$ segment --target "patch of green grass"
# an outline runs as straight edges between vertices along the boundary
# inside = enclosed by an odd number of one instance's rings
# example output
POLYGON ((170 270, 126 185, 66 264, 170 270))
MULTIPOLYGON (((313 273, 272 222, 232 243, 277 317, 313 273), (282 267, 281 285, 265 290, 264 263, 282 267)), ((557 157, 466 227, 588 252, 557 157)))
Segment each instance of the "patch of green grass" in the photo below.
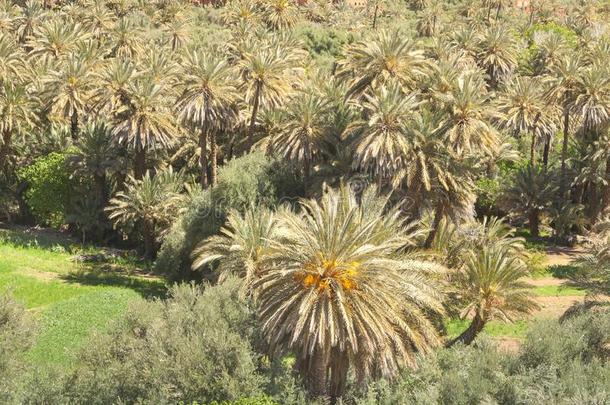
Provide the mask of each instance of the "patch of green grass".
MULTIPOLYGON (((494 337, 500 337, 498 336, 522 338, 526 335, 529 325, 528 320, 519 320, 512 323, 507 323, 499 321, 492 321, 487 324, 483 330, 482 334, 494 337)), ((454 319, 446 321, 445 326, 447 331, 447 335, 450 339, 456 337, 466 329, 470 323, 470 320, 454 319)))
POLYGON ((73 254, 98 253, 94 247, 82 248, 62 240, 53 232, 48 239, 46 234, 34 236, 17 231, 0 230, 0 293, 10 289, 17 300, 22 301, 27 308, 31 310, 39 322, 39 334, 35 345, 29 355, 31 360, 40 367, 51 364, 70 365, 69 351, 81 345, 93 331, 103 329, 123 312, 131 301, 143 298, 164 296, 166 283, 159 278, 139 276, 138 263, 130 258, 113 258, 100 263, 81 263, 73 260, 73 254))
POLYGON ((540 296, 582 296, 586 295, 586 292, 577 288, 563 286, 551 285, 549 286, 540 286, 535 288, 534 291, 535 295, 540 296))

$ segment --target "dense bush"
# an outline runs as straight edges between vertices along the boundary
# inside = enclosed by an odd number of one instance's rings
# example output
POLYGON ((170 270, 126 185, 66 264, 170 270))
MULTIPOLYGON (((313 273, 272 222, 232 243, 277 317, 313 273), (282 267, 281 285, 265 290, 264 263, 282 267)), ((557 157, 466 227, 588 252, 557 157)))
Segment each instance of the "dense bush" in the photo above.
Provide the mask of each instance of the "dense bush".
POLYGON ((434 355, 421 359, 417 371, 405 370, 394 382, 383 380, 371 384, 365 393, 355 399, 358 404, 391 404, 398 403, 421 404, 476 404, 480 403, 521 404, 562 403, 600 404, 610 402, 610 370, 608 346, 610 339, 610 311, 595 313, 589 313, 561 323, 554 321, 542 322, 529 333, 517 355, 496 350, 496 346, 489 341, 481 340, 474 346, 460 346, 439 351, 434 355))
POLYGON ((78 354, 75 368, 64 376, 60 384, 50 381, 38 385, 38 391, 45 391, 54 398, 47 398, 31 390, 37 401, 56 402, 59 396, 63 401, 75 403, 148 403, 175 403, 179 401, 207 403, 213 401, 236 400, 243 397, 257 397, 261 395, 266 380, 258 370, 259 356, 252 348, 256 333, 254 314, 245 301, 238 297, 239 280, 230 279, 224 283, 213 287, 205 288, 185 284, 174 287, 166 301, 139 301, 133 304, 124 316, 113 325, 108 332, 95 334, 78 354), (61 387, 48 389, 54 384, 61 387))
POLYGON ((266 157, 262 153, 256 152, 230 161, 219 170, 218 183, 215 187, 199 194, 193 201, 184 214, 176 222, 165 239, 156 263, 156 270, 175 279, 189 279, 193 275, 190 269, 190 255, 194 247, 203 239, 217 232, 224 222, 227 211, 233 208, 242 211, 250 206, 272 207, 282 201, 290 202, 302 193, 302 182, 291 167, 275 159, 266 157))
POLYGON ((21 376, 25 369, 25 363, 23 355, 33 342, 34 334, 34 325, 22 306, 14 301, 10 295, 3 293, 0 296, 0 403, 9 403, 14 401, 17 388, 21 376))

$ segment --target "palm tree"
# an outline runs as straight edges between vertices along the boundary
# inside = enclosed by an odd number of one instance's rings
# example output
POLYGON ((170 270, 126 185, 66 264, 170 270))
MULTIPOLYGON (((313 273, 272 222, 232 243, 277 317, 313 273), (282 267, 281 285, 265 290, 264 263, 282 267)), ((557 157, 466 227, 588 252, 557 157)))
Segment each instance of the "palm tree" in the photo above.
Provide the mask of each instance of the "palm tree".
POLYGON ((477 62, 486 72, 489 78, 489 86, 494 89, 513 72, 517 65, 517 61, 516 57, 517 51, 513 33, 505 27, 500 25, 495 25, 488 28, 481 34, 478 46, 477 62))
POLYGON ((550 176, 541 168, 530 165, 518 171, 512 185, 505 191, 503 200, 507 207, 517 213, 526 215, 529 225, 531 237, 538 237, 539 233, 540 215, 550 207, 556 188, 552 182, 550 176))
POLYGON ((413 113, 418 103, 414 93, 406 95, 402 92, 399 85, 391 82, 388 87, 382 86, 370 95, 366 95, 363 105, 365 119, 358 120, 349 125, 342 136, 350 141, 355 154, 353 164, 354 168, 366 170, 376 176, 379 182, 392 176, 392 174, 404 167, 410 151, 406 133, 410 121, 415 114, 413 113))
POLYGON ((290 0, 268 0, 263 3, 263 16, 266 24, 272 29, 279 30, 288 29, 295 25, 298 20, 298 11, 294 2, 290 0))
POLYGON ((200 133, 199 137, 201 181, 202 188, 207 186, 207 149, 208 137, 210 142, 210 149, 211 171, 210 182, 213 186, 216 182, 217 155, 216 132, 227 129, 236 118, 237 84, 232 78, 233 70, 223 59, 205 56, 198 52, 189 52, 183 62, 184 72, 182 79, 182 92, 177 101, 176 108, 179 113, 180 118, 199 127, 200 133))
POLYGON ((129 88, 137 75, 136 68, 133 63, 129 60, 117 58, 112 58, 95 73, 94 80, 96 83, 91 99, 93 102, 93 110, 99 113, 105 113, 109 115, 115 114, 122 106, 130 104, 129 95, 129 88))
POLYGON ((62 20, 58 18, 46 20, 37 30, 29 41, 28 45, 31 49, 31 55, 38 57, 48 56, 55 59, 68 55, 76 50, 79 42, 85 40, 88 36, 82 29, 80 24, 62 20))
POLYGON ((563 135, 561 155, 561 174, 560 193, 563 197, 567 186, 566 171, 566 163, 568 155, 570 120, 574 107, 573 106, 576 96, 577 88, 582 62, 581 58, 577 55, 568 55, 559 60, 558 64, 552 69, 548 80, 550 84, 548 97, 562 107, 563 117, 563 135))
POLYGON ((92 78, 91 68, 89 62, 78 56, 71 56, 66 63, 61 65, 61 70, 52 72, 49 78, 45 80, 47 91, 46 91, 51 114, 70 119, 71 136, 74 141, 78 138, 79 124, 79 116, 86 112, 94 85, 92 78))
POLYGON ((534 300, 531 286, 524 282, 523 278, 528 275, 527 267, 516 257, 511 254, 505 247, 492 245, 472 252, 463 269, 459 271, 452 281, 455 285, 461 300, 465 305, 462 311, 462 318, 470 317, 472 321, 468 328, 459 336, 450 343, 450 345, 457 343, 470 344, 483 329, 487 322, 494 319, 500 319, 506 322, 513 321, 516 316, 529 313, 538 307, 534 300))
POLYGON ((402 35, 399 31, 389 31, 383 30, 375 34, 371 39, 355 43, 346 48, 343 58, 338 60, 336 74, 341 79, 349 81, 349 87, 345 97, 359 97, 370 87, 374 88, 391 80, 396 80, 406 89, 415 90, 418 81, 427 75, 430 69, 430 63, 426 60, 423 50, 415 48, 415 44, 406 35, 402 35))
POLYGON ((126 96, 129 103, 121 106, 116 115, 116 123, 112 131, 113 135, 117 137, 119 142, 123 142, 132 145, 134 152, 134 176, 136 180, 141 180, 146 170, 146 151, 157 147, 166 148, 171 144, 177 132, 172 111, 167 102, 167 96, 165 90, 162 86, 154 84, 145 78, 141 78, 128 87, 126 96))
POLYGON ((15 135, 22 135, 33 126, 37 119, 37 109, 38 105, 36 96, 29 93, 25 85, 19 84, 15 84, 4 81, 0 89, 0 133, 1 137, 0 152, 0 169, 4 167, 5 160, 10 151, 12 142, 15 135))
POLYGON ((27 0, 21 12, 17 18, 16 32, 20 43, 23 43, 37 31, 40 25, 46 16, 46 13, 40 1, 34 0, 27 0))
POLYGON ((23 79, 26 71, 24 64, 25 56, 20 48, 10 36, 0 33, 0 84, 9 78, 23 79))
POLYGON ((392 376, 401 364, 413 364, 415 352, 426 353, 439 343, 436 329, 428 316, 443 311, 437 287, 431 274, 437 268, 427 263, 401 259, 397 252, 409 242, 399 210, 393 207, 383 214, 389 198, 376 196, 375 188, 364 190, 360 205, 353 190, 343 186, 324 195, 319 203, 314 200, 300 202, 303 215, 285 214, 280 219, 285 228, 280 239, 273 241, 261 276, 253 285, 262 323, 262 333, 273 353, 291 352, 297 357, 296 366, 314 396, 336 399, 344 392, 348 370, 352 368, 359 382, 370 376, 392 376))
POLYGON ((486 90, 482 78, 477 73, 470 73, 459 78, 451 93, 444 104, 444 109, 446 113, 446 117, 441 124, 441 129, 445 135, 447 144, 453 147, 458 154, 477 152, 487 154, 497 146, 498 140, 497 132, 490 123, 495 115, 495 111, 489 102, 490 96, 486 90))
POLYGON ((239 61, 238 66, 240 70, 242 83, 241 88, 244 92, 245 101, 251 106, 251 113, 248 131, 248 150, 253 146, 255 126, 260 106, 271 107, 278 106, 291 92, 291 81, 294 69, 297 65, 296 54, 290 50, 284 51, 276 47, 265 47, 255 51, 246 53, 243 59, 239 61))
MULTIPOLYGON (((554 125, 552 120, 549 116, 549 106, 545 99, 541 81, 537 78, 523 77, 516 77, 511 82, 507 83, 505 91, 500 94, 497 101, 497 107, 500 113, 499 120, 503 126, 510 129, 517 137, 520 133, 527 132, 531 132, 530 164, 535 166, 535 151, 536 141, 539 135, 552 133, 554 129, 554 125)), ((545 143, 544 166, 547 167, 548 157, 548 139, 545 143)))
POLYGON ((244 289, 245 293, 251 293, 252 284, 261 276, 264 257, 270 253, 271 241, 278 236, 280 225, 277 214, 271 210, 255 208, 254 207, 246 211, 243 215, 236 211, 229 212, 226 223, 221 230, 219 235, 212 236, 201 242, 192 253, 193 260, 192 269, 196 270, 219 261, 219 270, 223 278, 232 274, 237 274, 244 278, 244 289))
POLYGON ((441 22, 440 21, 443 14, 443 10, 441 4, 435 1, 433 4, 423 10, 418 19, 417 24, 417 31, 420 36, 425 37, 433 37, 437 32, 441 26, 441 22))
POLYGON ((170 169, 152 177, 148 171, 141 181, 129 176, 126 186, 126 190, 118 193, 109 201, 109 205, 105 210, 115 226, 120 228, 127 234, 135 228, 140 231, 144 242, 144 257, 148 260, 154 259, 158 245, 157 241, 161 238, 185 203, 185 195, 181 194, 184 188, 184 179, 179 173, 175 173, 170 169))
POLYGON ((290 106, 282 118, 282 123, 278 133, 271 141, 273 150, 282 155, 287 159, 302 164, 305 186, 308 186, 313 162, 328 148, 328 140, 327 136, 329 105, 325 99, 312 92, 295 94, 290 106))

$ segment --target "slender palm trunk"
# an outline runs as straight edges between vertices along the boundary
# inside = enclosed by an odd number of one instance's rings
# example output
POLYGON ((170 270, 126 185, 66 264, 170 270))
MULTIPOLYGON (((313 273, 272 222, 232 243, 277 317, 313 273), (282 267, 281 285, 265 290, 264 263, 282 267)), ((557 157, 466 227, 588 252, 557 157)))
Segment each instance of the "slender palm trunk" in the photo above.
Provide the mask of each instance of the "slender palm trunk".
POLYGON ((539 229, 540 213, 538 209, 531 209, 529 212, 528 216, 528 220, 530 232, 531 237, 539 237, 539 229))
POLYGON ((547 171, 551 144, 551 136, 546 134, 543 152, 543 167, 545 172, 547 171))
POLYGON ((378 12, 379 5, 379 1, 377 1, 375 5, 373 20, 372 28, 374 29, 376 28, 378 12))
POLYGON ((254 97, 254 103, 252 109, 252 113, 249 126, 248 133, 248 138, 247 140, 248 144, 247 149, 249 152, 252 148, 254 141, 254 135, 256 124, 256 120, 259 108, 260 102, 260 87, 257 87, 254 97))
POLYGON ((569 115, 569 111, 566 107, 564 110, 563 134, 563 138, 561 156, 561 174, 560 191, 560 195, 563 197, 566 191, 567 186, 566 182, 567 182, 566 164, 569 142, 569 121, 570 117, 569 115))
POLYGON ((140 180, 143 178, 146 168, 146 150, 141 146, 137 146, 135 151, 134 172, 134 176, 136 180, 140 180))
POLYGON ((536 135, 534 130, 532 133, 530 151, 530 164, 533 166, 535 166, 536 156, 536 135))
POLYGON ((303 179, 305 192, 306 194, 309 187, 311 174, 311 164, 310 159, 305 159, 304 161, 303 174, 303 179))
POLYGON ((602 202, 600 213, 604 214, 610 205, 610 155, 606 160, 605 177, 606 183, 603 187, 602 202))
POLYGON ((74 142, 78 139, 79 130, 79 126, 78 111, 74 110, 71 116, 71 137, 74 142))
POLYGON ((218 153, 218 150, 216 138, 216 134, 213 130, 210 134, 210 163, 211 167, 210 176, 210 185, 213 186, 216 184, 217 180, 218 153))
POLYGON ((207 139, 208 135, 205 127, 202 126, 198 141, 198 145, 200 149, 199 163, 200 171, 200 182, 202 189, 206 189, 208 185, 207 168, 208 164, 207 157, 207 139))
POLYGON ((481 331, 482 331, 486 323, 482 316, 477 312, 468 328, 460 335, 448 344, 448 346, 452 346, 457 343, 462 343, 466 345, 470 345, 481 331))
POLYGON ((12 131, 11 131, 7 129, 3 132, 2 137, 3 142, 0 146, 0 170, 2 169, 10 150, 12 137, 12 131))
POLYGON ((432 228, 429 233, 425 241, 424 246, 427 249, 431 247, 434 240, 440 224, 444 214, 444 205, 442 201, 439 201, 436 206, 432 228))
POLYGON ((104 208, 105 204, 106 206, 107 199, 106 178, 106 174, 97 174, 95 175, 94 176, 94 181, 96 193, 100 198, 100 202, 104 208))

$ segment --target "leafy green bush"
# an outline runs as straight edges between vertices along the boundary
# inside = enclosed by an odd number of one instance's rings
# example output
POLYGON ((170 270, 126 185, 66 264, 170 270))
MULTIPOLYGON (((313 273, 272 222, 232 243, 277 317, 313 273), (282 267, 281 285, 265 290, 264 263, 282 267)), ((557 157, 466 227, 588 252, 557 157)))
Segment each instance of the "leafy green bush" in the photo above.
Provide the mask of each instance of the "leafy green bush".
POLYGON ((38 221, 43 224, 58 227, 65 223, 66 209, 70 201, 70 195, 72 187, 69 171, 66 166, 67 155, 61 153, 53 152, 44 157, 38 159, 32 164, 21 169, 18 173, 20 180, 26 182, 28 186, 25 196, 28 206, 38 221))
MULTIPOLYGON (((176 286, 170 290, 171 297, 165 301, 136 301, 128 311, 108 332, 95 334, 77 355, 76 365, 62 380, 60 393, 63 401, 74 403, 159 403, 233 401, 245 397, 258 397, 262 395, 265 378, 258 370, 259 356, 253 349, 256 333, 254 313, 249 306, 238 294, 239 280, 233 278, 222 284, 206 288, 185 284, 176 286)), ((55 396, 43 402, 56 402, 55 396)), ((58 391, 47 390, 56 396, 58 391)))
POLYGON ((214 188, 205 190, 195 197, 186 211, 176 222, 165 238, 155 265, 156 271, 167 275, 176 280, 187 280, 197 275, 190 270, 191 261, 190 255, 195 246, 202 240, 218 231, 224 222, 227 213, 231 208, 242 212, 251 205, 268 207, 276 205, 281 201, 291 201, 303 193, 302 184, 298 176, 291 166, 269 157, 259 152, 255 152, 229 162, 219 170, 218 183, 214 188))
POLYGON ((18 390, 18 384, 25 369, 24 353, 31 347, 34 339, 34 326, 25 309, 19 304, 15 302, 9 294, 3 293, 0 296, 0 403, 11 403, 16 400, 15 397, 18 390))

